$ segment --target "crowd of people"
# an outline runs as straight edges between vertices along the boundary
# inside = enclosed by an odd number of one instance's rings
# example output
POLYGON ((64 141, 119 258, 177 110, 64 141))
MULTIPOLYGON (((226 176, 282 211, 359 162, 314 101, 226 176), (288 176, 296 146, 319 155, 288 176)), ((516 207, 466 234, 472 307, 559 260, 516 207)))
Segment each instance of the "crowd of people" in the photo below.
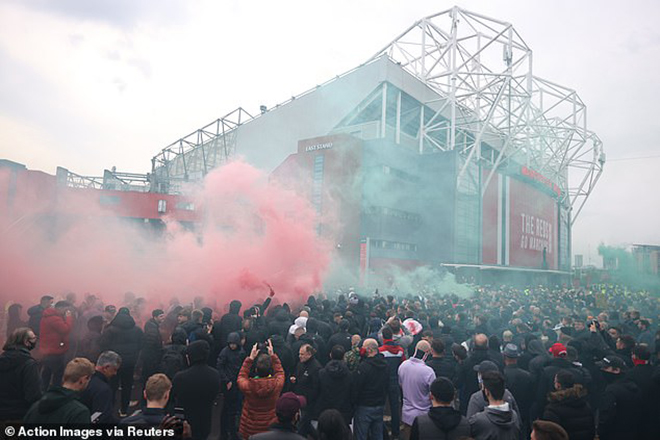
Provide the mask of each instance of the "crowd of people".
POLYGON ((147 312, 146 301, 128 293, 122 304, 106 304, 91 294, 78 305, 74 293, 58 299, 48 294, 27 310, 28 321, 23 321, 22 305, 14 303, 6 307, 6 339, 0 359, 0 423, 88 425, 113 424, 173 429, 180 438, 209 439, 216 416, 220 440, 337 439, 375 440, 478 439, 657 439, 660 435, 660 301, 657 296, 616 286, 592 286, 588 288, 475 286, 472 296, 439 295, 430 287, 421 287, 413 294, 383 295, 351 289, 313 295, 298 304, 281 303, 272 289, 264 302, 245 306, 238 300, 231 301, 225 310, 206 306, 200 297, 185 305, 175 300, 147 312))

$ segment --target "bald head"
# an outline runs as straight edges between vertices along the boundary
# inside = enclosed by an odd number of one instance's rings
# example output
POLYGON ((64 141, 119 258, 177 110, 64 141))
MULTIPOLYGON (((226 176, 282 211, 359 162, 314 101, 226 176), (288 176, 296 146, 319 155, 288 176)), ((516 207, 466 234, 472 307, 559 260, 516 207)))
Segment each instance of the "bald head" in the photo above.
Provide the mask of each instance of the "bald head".
POLYGON ((364 340, 363 345, 368 357, 372 357, 378 354, 378 349, 379 345, 378 343, 375 339, 369 338, 364 340))
POLYGON ((431 351, 431 345, 425 340, 420 340, 417 344, 415 348, 415 350, 414 357, 420 359, 424 359, 427 354, 431 351))
POLYGON ((416 347, 416 351, 420 351, 426 353, 427 353, 431 350, 431 346, 428 341, 424 340, 420 340, 417 344, 416 347))
POLYGON ((307 318, 309 317, 309 313, 305 310, 303 310, 301 311, 299 316, 302 317, 307 317, 307 318))
POLYGON ((488 343, 488 339, 486 335, 481 333, 476 335, 475 334, 474 341, 475 347, 484 348, 486 348, 488 343))

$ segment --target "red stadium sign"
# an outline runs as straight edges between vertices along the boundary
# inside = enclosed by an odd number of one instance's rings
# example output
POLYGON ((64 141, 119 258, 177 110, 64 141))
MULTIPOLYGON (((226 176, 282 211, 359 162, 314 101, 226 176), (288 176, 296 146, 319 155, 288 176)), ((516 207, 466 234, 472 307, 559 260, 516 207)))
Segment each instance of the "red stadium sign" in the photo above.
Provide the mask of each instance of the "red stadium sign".
MULTIPOLYGON (((557 269, 558 265, 557 233, 558 229, 558 210, 556 200, 546 192, 529 183, 501 174, 497 173, 489 184, 484 193, 482 208, 482 263, 487 264, 544 269, 557 269)), ((486 175, 490 170, 483 170, 486 175)))

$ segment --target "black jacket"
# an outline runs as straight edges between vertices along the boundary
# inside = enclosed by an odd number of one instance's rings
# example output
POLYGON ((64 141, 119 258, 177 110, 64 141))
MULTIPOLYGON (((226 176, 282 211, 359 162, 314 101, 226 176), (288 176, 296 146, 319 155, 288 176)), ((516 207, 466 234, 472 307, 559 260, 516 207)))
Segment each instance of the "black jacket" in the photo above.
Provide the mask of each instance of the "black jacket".
POLYGON ((660 376, 654 380, 653 376, 654 372, 654 366, 648 365, 637 365, 627 373, 627 377, 638 386, 641 391, 642 407, 640 438, 646 440, 657 438, 660 428, 660 376))
POLYGON ((319 372, 320 393, 316 413, 319 414, 328 409, 335 409, 341 413, 345 420, 346 424, 350 424, 353 416, 352 395, 352 379, 350 371, 344 361, 332 360, 323 368, 319 372))
POLYGON ((278 335, 284 339, 287 337, 292 320, 289 314, 283 309, 279 309, 275 314, 273 319, 271 319, 268 325, 269 334, 272 338, 273 335, 278 335))
POLYGON ((477 379, 477 372, 473 370, 475 366, 480 364, 483 360, 489 360, 495 362, 495 360, 490 357, 490 354, 486 348, 481 348, 473 350, 465 361, 458 367, 458 375, 457 386, 459 387, 460 401, 460 409, 462 414, 466 413, 468 403, 471 395, 480 389, 477 379))
POLYGON ((89 410, 92 415, 97 412, 101 412, 101 416, 97 419, 97 423, 116 423, 117 421, 114 416, 113 411, 113 393, 107 378, 101 373, 96 371, 92 377, 86 389, 80 394, 80 400, 89 410))
POLYGON ((594 412, 589 405, 586 399, 587 391, 579 384, 570 388, 553 392, 549 394, 549 401, 543 414, 542 419, 557 423, 565 429, 571 440, 593 440, 595 435, 595 427, 594 412))
POLYGON ((101 347, 100 343, 102 335, 100 332, 94 331, 87 331, 81 340, 78 347, 78 351, 77 356, 84 357, 91 361, 91 362, 96 363, 101 352, 101 347))
POLYGON ((214 338, 214 342, 219 351, 227 345, 227 337, 232 332, 238 332, 241 330, 242 318, 238 315, 242 306, 240 301, 235 300, 230 303, 229 312, 221 317, 221 319, 213 325, 212 334, 214 338))
POLYGON ((144 426, 159 426, 165 417, 166 415, 166 410, 161 408, 147 408, 145 407, 138 413, 126 418, 122 419, 120 423, 121 425, 144 426))
POLYGON ((249 440, 306 440, 306 438, 296 433, 296 428, 290 424, 285 424, 277 423, 270 426, 269 431, 253 435, 249 437, 249 440))
POLYGON ((410 440, 457 440, 461 438, 470 436, 470 426, 467 419, 458 411, 451 407, 432 407, 426 415, 416 417, 411 429, 410 436, 410 440))
POLYGON ((144 362, 151 365, 159 363, 163 350, 163 343, 159 325, 153 317, 144 324, 144 344, 143 353, 142 353, 144 362))
POLYGON ((211 425, 213 403, 220 390, 220 377, 218 372, 213 368, 208 366, 204 360, 204 363, 198 363, 193 365, 187 369, 174 375, 172 393, 176 405, 184 408, 187 421, 190 423, 194 439, 206 439, 210 433, 211 425))
POLYGON ((339 345, 343 347, 346 353, 352 348, 351 339, 351 335, 347 332, 339 332, 331 336, 328 340, 327 348, 330 352, 335 345, 339 345))
POLYGON ((37 362, 31 356, 26 347, 6 349, 0 356, 0 420, 21 420, 32 404, 41 398, 40 379, 37 362))
POLYGON ((529 341, 527 352, 532 356, 528 363, 527 371, 529 371, 535 378, 538 381, 542 373, 544 367, 552 361, 552 358, 545 349, 541 341, 537 339, 529 341))
POLYGON ((296 380, 293 388, 293 392, 306 398, 307 402, 310 402, 308 409, 315 415, 315 407, 319 393, 320 388, 319 379, 319 373, 321 369, 321 365, 315 357, 313 357, 306 362, 299 362, 296 368, 296 380))
POLYGON ((122 365, 135 365, 142 347, 143 333, 141 329, 135 325, 135 321, 130 315, 121 313, 113 319, 103 332, 100 343, 102 351, 111 350, 119 354, 122 359, 122 365))
POLYGON ((609 383, 602 394, 600 401, 598 432, 601 440, 619 440, 637 438, 642 413, 641 400, 641 392, 636 384, 621 373, 609 383))
POLYGON ((41 305, 37 305, 30 307, 27 311, 29 318, 28 323, 28 327, 31 328, 36 335, 39 336, 41 319, 43 314, 44 308, 41 307, 41 305))
POLYGON ((527 419, 534 397, 534 386, 535 382, 533 376, 528 372, 520 368, 516 365, 510 365, 504 367, 504 374, 506 387, 514 397, 520 410, 522 419, 527 419))
POLYGON ((42 425, 47 424, 60 425, 83 424, 90 424, 91 422, 89 409, 79 401, 79 393, 60 386, 55 386, 50 388, 40 400, 33 404, 25 416, 23 421, 27 424, 38 424, 42 425))
POLYGON ((180 344, 167 344, 165 347, 158 371, 167 375, 170 380, 172 380, 176 374, 186 368, 186 345, 180 344))
POLYGON ((246 353, 240 345, 240 336, 237 332, 232 332, 227 339, 228 346, 224 348, 220 353, 217 359, 217 368, 220 379, 223 385, 223 389, 226 389, 226 384, 232 382, 234 387, 236 385, 236 381, 241 367, 246 356, 246 353), (231 343, 237 344, 237 349, 233 350, 229 347, 230 342, 231 343))
POLYGON ((623 349, 617 349, 615 350, 615 354, 623 360, 626 364, 628 368, 633 368, 634 364, 631 355, 632 357, 632 349, 630 348, 625 348, 623 349))
POLYGON ((386 361, 383 355, 379 353, 372 357, 366 357, 360 363, 353 377, 353 400, 355 403, 355 407, 362 406, 370 407, 383 406, 385 402, 389 384, 389 375, 386 361))
POLYGON ((457 379, 457 372, 458 364, 454 358, 450 355, 445 354, 439 357, 433 357, 426 362, 428 366, 434 370, 436 377, 444 377, 450 380, 455 383, 457 379))
POLYGON ((584 379, 581 371, 574 366, 571 362, 564 358, 553 358, 543 369, 537 381, 537 387, 536 402, 541 413, 547 401, 548 393, 554 391, 554 380, 557 373, 561 370, 567 370, 572 373, 575 379, 575 383, 584 384, 584 379))
POLYGON ((200 322, 186 321, 180 328, 186 332, 188 340, 191 343, 198 340, 204 340, 208 343, 210 347, 214 347, 214 342, 213 335, 207 331, 206 325, 200 322))
POLYGON ((286 344, 285 340, 281 336, 276 334, 271 336, 271 339, 273 346, 274 353, 278 356, 285 373, 286 382, 288 383, 290 376, 294 375, 295 367, 296 363, 291 348, 286 344))

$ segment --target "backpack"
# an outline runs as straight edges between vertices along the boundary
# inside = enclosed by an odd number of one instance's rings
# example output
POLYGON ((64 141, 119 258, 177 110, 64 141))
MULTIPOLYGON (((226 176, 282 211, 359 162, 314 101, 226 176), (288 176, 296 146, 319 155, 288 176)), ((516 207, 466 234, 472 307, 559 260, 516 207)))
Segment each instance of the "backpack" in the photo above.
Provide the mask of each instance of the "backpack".
POLYGON ((171 381, 177 372, 181 371, 186 367, 186 363, 184 355, 185 350, 185 346, 177 345, 171 345, 166 347, 161 360, 159 371, 167 375, 171 381))

